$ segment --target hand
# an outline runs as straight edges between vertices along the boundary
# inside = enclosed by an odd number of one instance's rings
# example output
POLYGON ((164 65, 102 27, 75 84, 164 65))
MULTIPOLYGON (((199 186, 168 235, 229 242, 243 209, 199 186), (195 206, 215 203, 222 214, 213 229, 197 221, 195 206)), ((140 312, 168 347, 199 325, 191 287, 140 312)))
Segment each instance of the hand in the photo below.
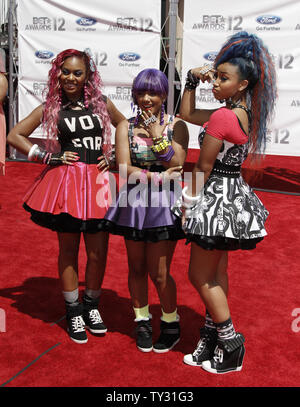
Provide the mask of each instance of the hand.
POLYGON ((162 137, 164 131, 168 123, 164 123, 163 125, 160 125, 159 121, 157 120, 156 116, 152 115, 150 111, 146 112, 147 111, 143 111, 141 115, 142 119, 144 120, 144 124, 147 131, 152 138, 158 138, 162 137))
POLYGON ((71 165, 72 165, 80 159, 78 153, 69 151, 66 151, 62 154, 61 159, 62 164, 71 165))
POLYGON ((167 170, 162 173, 163 175, 163 179, 164 181, 168 180, 177 179, 175 178, 180 178, 183 172, 183 167, 181 166, 177 166, 175 167, 171 167, 167 169, 167 170))
POLYGON ((214 75, 216 71, 212 66, 208 65, 204 65, 204 66, 196 68, 191 69, 191 72, 195 77, 200 79, 202 83, 206 82, 210 82, 209 83, 214 80, 214 75))
POLYGON ((99 159, 99 164, 97 164, 97 168, 100 173, 104 173, 109 170, 110 167, 109 162, 105 155, 103 155, 97 158, 98 161, 99 159))

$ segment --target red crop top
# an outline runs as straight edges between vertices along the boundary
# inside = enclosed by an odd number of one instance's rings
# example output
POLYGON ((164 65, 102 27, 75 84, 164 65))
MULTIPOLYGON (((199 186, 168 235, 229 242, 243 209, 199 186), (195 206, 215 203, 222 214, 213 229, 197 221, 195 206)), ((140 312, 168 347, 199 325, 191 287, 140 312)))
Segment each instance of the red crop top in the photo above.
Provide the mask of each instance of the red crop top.
POLYGON ((212 113, 208 122, 204 123, 203 127, 205 127, 206 133, 213 137, 221 140, 225 140, 234 144, 244 144, 248 141, 248 137, 241 127, 241 125, 235 113, 227 108, 223 107, 212 113))

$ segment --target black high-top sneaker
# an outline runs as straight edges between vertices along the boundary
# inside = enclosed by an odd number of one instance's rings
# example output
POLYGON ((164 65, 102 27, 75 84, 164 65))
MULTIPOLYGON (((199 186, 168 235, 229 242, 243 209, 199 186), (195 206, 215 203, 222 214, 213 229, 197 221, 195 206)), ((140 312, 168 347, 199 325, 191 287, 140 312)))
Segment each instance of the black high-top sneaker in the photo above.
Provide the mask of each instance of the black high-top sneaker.
POLYGON ((239 371, 242 369, 242 365, 245 352, 244 342, 245 340, 244 336, 240 333, 236 333, 235 337, 231 339, 223 340, 218 339, 214 357, 210 360, 204 361, 202 364, 202 368, 207 371, 213 373, 219 374, 231 372, 235 371, 239 371))
POLYGON ((89 329, 90 332, 98 334, 107 332, 107 328, 104 324, 98 309, 99 302, 99 298, 93 299, 84 294, 83 299, 83 317, 85 324, 86 328, 89 329))
POLYGON ((83 312, 83 308, 82 304, 78 303, 78 305, 72 305, 74 306, 66 305, 66 311, 67 330, 70 337, 74 342, 79 343, 86 343, 88 340, 84 326, 84 321, 82 316, 83 312))
POLYGON ((149 319, 150 320, 145 320, 137 321, 136 334, 136 342, 137 348, 143 352, 148 352, 152 351, 153 346, 152 345, 152 329, 151 320, 149 319))
POLYGON ((204 327, 200 329, 200 339, 194 352, 190 354, 185 355, 183 360, 187 365, 197 366, 201 367, 203 362, 209 360, 213 357, 215 349, 217 345, 217 333, 216 329, 210 329, 204 327))
POLYGON ((164 353, 169 351, 170 350, 179 342, 180 338, 180 326, 178 321, 170 322, 161 321, 160 330, 160 335, 153 347, 153 351, 157 353, 164 353))

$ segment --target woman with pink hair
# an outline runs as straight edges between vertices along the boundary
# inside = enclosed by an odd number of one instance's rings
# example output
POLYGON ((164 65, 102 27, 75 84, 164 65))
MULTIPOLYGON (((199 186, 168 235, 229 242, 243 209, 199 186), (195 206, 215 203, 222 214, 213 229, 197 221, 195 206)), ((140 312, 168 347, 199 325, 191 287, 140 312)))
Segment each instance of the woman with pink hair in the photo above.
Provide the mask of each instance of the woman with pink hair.
POLYGON ((26 194, 23 207, 31 214, 32 222, 57 232, 59 247, 58 266, 66 308, 67 327, 70 338, 77 343, 88 342, 85 327, 94 333, 105 333, 107 329, 102 320, 98 308, 101 286, 105 272, 108 241, 108 233, 103 230, 102 220, 110 204, 109 175, 108 171, 111 160, 110 124, 116 125, 125 118, 101 92, 102 82, 93 60, 88 53, 72 49, 60 52, 53 61, 49 72, 45 103, 41 104, 28 116, 21 121, 10 131, 7 141, 19 151, 27 155, 29 160, 45 164, 46 167, 26 194), (82 302, 79 301, 78 282, 78 256, 81 234, 83 233, 87 257, 87 262, 85 276, 86 286, 82 302), (41 123, 47 137, 46 151, 36 144, 32 144, 28 138, 41 123))

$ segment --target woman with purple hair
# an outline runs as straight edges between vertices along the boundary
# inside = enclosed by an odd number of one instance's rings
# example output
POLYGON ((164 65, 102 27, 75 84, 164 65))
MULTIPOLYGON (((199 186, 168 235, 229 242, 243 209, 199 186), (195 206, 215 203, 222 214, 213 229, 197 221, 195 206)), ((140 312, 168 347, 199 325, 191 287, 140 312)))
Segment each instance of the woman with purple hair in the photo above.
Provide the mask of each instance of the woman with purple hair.
POLYGON ((72 49, 60 52, 53 61, 49 73, 46 100, 29 115, 17 124, 9 133, 7 141, 19 151, 28 156, 28 160, 47 165, 24 198, 24 207, 31 215, 32 222, 57 232, 59 247, 58 266, 66 307, 67 328, 70 338, 77 343, 87 343, 86 326, 92 333, 103 333, 107 331, 98 309, 100 292, 105 270, 108 241, 108 234, 103 229, 103 218, 111 201, 110 197, 108 168, 111 149, 110 134, 110 124, 116 125, 125 118, 101 92, 102 82, 93 60, 88 51, 84 52, 72 49), (86 286, 82 304, 79 299, 78 284, 78 256, 81 234, 83 233, 87 257, 87 262, 85 276, 86 286), (47 151, 36 144, 32 144, 28 138, 41 123, 47 137, 47 151))
POLYGON ((137 108, 136 116, 119 124, 116 133, 116 158, 120 174, 126 181, 120 191, 115 205, 111 206, 106 215, 108 231, 125 237, 129 269, 128 284, 134 310, 136 326, 136 344, 139 350, 146 352, 153 350, 158 353, 167 352, 174 347, 180 338, 179 317, 177 313, 176 284, 170 273, 170 266, 177 240, 184 237, 180 220, 171 211, 170 207, 175 201, 176 186, 180 188, 174 178, 180 176, 187 152, 188 144, 188 131, 184 122, 165 113, 164 104, 168 94, 168 81, 164 73, 156 69, 145 69, 138 74, 133 83, 132 91, 133 101, 137 108), (156 288, 160 300, 162 311, 160 335, 153 346, 151 318, 148 301, 148 277, 149 275, 156 288))
POLYGON ((265 148, 267 124, 271 117, 277 95, 275 69, 270 55, 266 47, 257 36, 242 31, 231 37, 220 50, 212 66, 204 66, 189 70, 181 104, 180 115, 186 121, 203 127, 199 137, 201 152, 192 174, 192 182, 184 187, 181 197, 173 208, 174 213, 183 216, 183 227, 191 246, 189 278, 206 306, 206 316, 205 325, 200 331, 200 339, 194 352, 184 356, 184 362, 193 366, 200 366, 207 371, 214 373, 224 373, 241 370, 245 351, 243 334, 234 331, 227 299, 228 285, 227 269, 228 251, 240 249, 245 250, 254 249, 267 233, 264 227, 268 212, 253 191, 241 176, 241 166, 249 152, 254 154, 263 153, 265 148), (222 108, 212 110, 195 109, 195 89, 200 81, 213 83, 213 93, 216 99, 225 104, 222 108), (198 175, 202 173, 202 182, 196 182, 198 175))

